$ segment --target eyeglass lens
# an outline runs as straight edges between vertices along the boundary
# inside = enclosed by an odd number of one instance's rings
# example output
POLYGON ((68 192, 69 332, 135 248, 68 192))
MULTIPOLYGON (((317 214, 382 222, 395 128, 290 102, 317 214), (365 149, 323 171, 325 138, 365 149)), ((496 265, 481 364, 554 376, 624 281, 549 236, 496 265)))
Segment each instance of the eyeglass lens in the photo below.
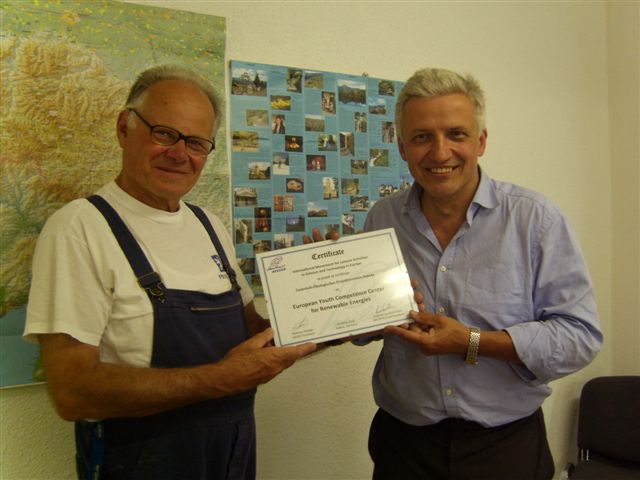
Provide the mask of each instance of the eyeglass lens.
POLYGON ((195 137, 185 137, 175 130, 168 127, 160 126, 154 126, 151 130, 152 139, 157 143, 161 145, 168 146, 176 144, 181 138, 185 138, 186 148, 194 154, 203 155, 207 155, 212 151, 214 147, 213 143, 206 140, 195 137))

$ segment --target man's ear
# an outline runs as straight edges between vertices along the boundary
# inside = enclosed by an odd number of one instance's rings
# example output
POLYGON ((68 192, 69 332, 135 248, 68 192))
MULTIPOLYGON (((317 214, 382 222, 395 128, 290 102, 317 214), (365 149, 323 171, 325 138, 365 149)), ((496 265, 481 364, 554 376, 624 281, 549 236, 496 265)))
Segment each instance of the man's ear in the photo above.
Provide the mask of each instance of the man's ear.
POLYGON ((120 113, 117 119, 116 127, 118 140, 121 147, 124 147, 125 138, 126 138, 128 130, 127 122, 128 120, 128 116, 129 112, 125 110, 120 113))
POLYGON ((477 156, 480 157, 484 154, 486 147, 487 143, 488 133, 487 129, 485 129, 480 133, 479 140, 479 147, 477 156))
POLYGON ((404 148, 402 140, 398 137, 397 141, 398 147, 399 152, 403 160, 406 161, 404 148))

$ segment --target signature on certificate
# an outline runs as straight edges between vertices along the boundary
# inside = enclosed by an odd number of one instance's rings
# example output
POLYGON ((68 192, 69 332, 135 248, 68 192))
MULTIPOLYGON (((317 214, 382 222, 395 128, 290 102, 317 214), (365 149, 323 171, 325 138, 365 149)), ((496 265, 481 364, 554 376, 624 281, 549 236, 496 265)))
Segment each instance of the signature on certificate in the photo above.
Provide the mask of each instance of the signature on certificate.
POLYGON ((304 317, 303 319, 296 323, 292 326, 292 332, 297 332, 308 326, 309 322, 309 318, 304 317))
POLYGON ((394 309, 394 306, 390 303, 383 303, 385 304, 380 304, 376 306, 375 311, 376 314, 383 313, 392 309, 394 309))

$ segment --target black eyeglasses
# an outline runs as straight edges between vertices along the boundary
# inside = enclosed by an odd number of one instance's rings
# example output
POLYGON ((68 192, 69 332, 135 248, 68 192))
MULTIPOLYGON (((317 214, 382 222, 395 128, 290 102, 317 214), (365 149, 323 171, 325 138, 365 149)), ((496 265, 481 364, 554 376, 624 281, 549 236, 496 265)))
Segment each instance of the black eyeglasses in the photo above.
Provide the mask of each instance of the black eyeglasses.
POLYGON ((184 138, 187 151, 192 155, 203 156, 209 155, 215 148, 215 139, 209 140, 194 136, 187 136, 176 130, 170 127, 159 125, 152 125, 146 120, 133 108, 128 108, 128 111, 135 113, 138 117, 150 130, 152 141, 158 145, 167 146, 172 146, 184 138))

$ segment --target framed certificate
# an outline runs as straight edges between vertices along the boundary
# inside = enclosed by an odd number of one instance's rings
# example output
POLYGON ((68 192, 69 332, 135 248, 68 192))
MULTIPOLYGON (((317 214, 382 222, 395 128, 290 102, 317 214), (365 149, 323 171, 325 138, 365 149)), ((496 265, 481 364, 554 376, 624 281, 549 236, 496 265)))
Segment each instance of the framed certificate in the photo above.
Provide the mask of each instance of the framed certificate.
POLYGON ((349 336, 380 330, 387 325, 397 325, 407 321, 409 311, 417 309, 413 299, 413 292, 394 230, 390 228, 341 238, 256 254, 259 271, 272 327, 275 331, 274 341, 277 346, 293 345, 308 342, 320 343, 349 336))

